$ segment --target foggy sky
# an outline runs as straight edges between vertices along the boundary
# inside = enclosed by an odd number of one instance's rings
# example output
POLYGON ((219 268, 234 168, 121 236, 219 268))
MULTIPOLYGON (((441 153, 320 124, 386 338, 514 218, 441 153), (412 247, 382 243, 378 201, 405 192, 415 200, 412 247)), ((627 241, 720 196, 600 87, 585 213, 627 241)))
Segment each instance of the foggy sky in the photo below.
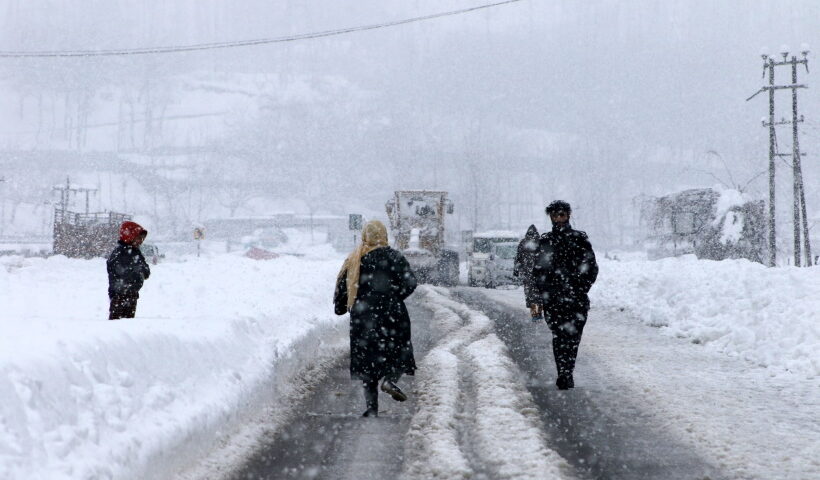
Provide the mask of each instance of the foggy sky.
MULTIPOLYGON (((177 95, 167 79, 197 73, 275 75, 280 85, 307 80, 326 95, 318 100, 288 103, 276 98, 258 100, 259 112, 227 115, 223 125, 183 139, 179 122, 152 131, 151 147, 181 145, 183 141, 221 145, 254 153, 251 169, 277 171, 275 185, 308 180, 328 196, 326 211, 340 214, 353 208, 378 213, 393 188, 447 188, 456 202, 459 228, 517 227, 543 221, 543 202, 561 196, 578 205, 578 219, 588 231, 610 238, 631 218, 628 211, 635 195, 667 193, 680 188, 711 186, 719 181, 743 184, 767 166, 767 131, 759 125, 767 110, 765 96, 744 100, 762 85, 760 50, 765 45, 774 54, 786 43, 796 52, 802 43, 820 47, 820 4, 812 1, 523 1, 516 4, 426 22, 323 39, 229 50, 129 58, 0 60, 4 98, 0 101, 0 136, 5 148, 111 150, 111 143, 91 131, 85 145, 70 145, 57 136, 41 136, 33 146, 30 134, 8 133, 38 129, 34 101, 43 91, 56 98, 66 91, 89 90, 89 107, 101 121, 107 100, 96 92, 115 85, 119 95, 150 90, 155 95, 177 95)), ((376 23, 477 5, 477 1, 177 1, 9 1, 0 2, 0 51, 125 48, 264 38, 376 23)), ((820 170, 816 165, 820 121, 817 88, 800 91, 802 112, 808 121, 802 126, 809 216, 817 217, 820 170)), ((785 216, 791 178, 783 167, 778 178, 785 216)), ((751 184, 749 192, 762 198, 766 190, 765 175, 751 184)), ((789 97, 778 95, 778 116, 790 115, 789 97)), ((779 131, 780 151, 790 151, 791 131, 779 131)), ((163 101, 173 109, 201 111, 202 105, 180 105, 171 98, 163 101)), ((799 74, 813 88, 814 75, 799 74)), ((788 81, 784 68, 777 81, 788 81)), ((138 102, 149 102, 135 93, 138 102)))

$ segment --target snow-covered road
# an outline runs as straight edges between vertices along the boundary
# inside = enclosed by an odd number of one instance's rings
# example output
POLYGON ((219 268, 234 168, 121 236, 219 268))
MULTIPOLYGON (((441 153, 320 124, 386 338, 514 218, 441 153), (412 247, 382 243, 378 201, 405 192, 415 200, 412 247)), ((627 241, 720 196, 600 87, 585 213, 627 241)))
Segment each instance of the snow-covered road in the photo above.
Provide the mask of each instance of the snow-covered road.
POLYGON ((593 307, 582 341, 574 391, 555 390, 549 333, 545 324, 531 324, 522 306, 522 290, 445 289, 423 286, 410 299, 419 370, 415 378, 402 379, 412 399, 399 405, 383 395, 383 415, 375 421, 361 418, 362 390, 346 374, 347 318, 333 316, 329 298, 342 257, 325 245, 304 247, 302 256, 287 255, 265 263, 230 254, 170 259, 156 266, 140 300, 137 319, 107 322, 103 260, 0 258, 0 479, 227 479, 255 448, 291 439, 291 447, 269 450, 259 464, 278 465, 295 475, 340 478, 372 472, 373 478, 575 478, 692 478, 820 478, 820 297, 820 269, 769 268, 743 261, 708 262, 690 258, 601 262, 601 274, 591 293, 593 307))
POLYGON ((527 387, 537 402, 544 424, 557 442, 555 448, 579 470, 585 470, 594 478, 656 478, 815 479, 820 473, 820 386, 816 379, 807 379, 794 375, 776 375, 743 359, 730 357, 683 338, 658 335, 658 329, 641 324, 630 310, 619 308, 592 308, 582 342, 575 376, 576 388, 568 392, 555 391, 550 337, 546 325, 527 323, 519 291, 480 291, 462 289, 459 294, 474 305, 481 305, 496 322, 496 328, 526 376, 527 387))
POLYGON ((693 478, 728 479, 813 478, 820 469, 816 456, 820 435, 815 421, 818 408, 817 384, 810 381, 787 382, 739 359, 730 358, 683 339, 658 335, 658 329, 644 325, 624 310, 603 308, 591 312, 578 363, 575 389, 562 393, 555 388, 549 332, 545 324, 529 322, 521 305, 521 291, 493 291, 466 288, 446 289, 422 286, 410 303, 419 369, 415 378, 404 378, 401 383, 411 394, 409 402, 398 404, 382 394, 379 419, 360 419, 363 402, 360 386, 349 379, 344 357, 332 368, 292 423, 257 450, 256 456, 229 478, 407 478, 480 478, 503 479, 548 478, 688 479, 693 478), (777 392, 788 387, 789 394, 781 397, 777 392))
POLYGON ((296 408, 299 414, 270 440, 257 447, 254 455, 228 477, 232 479, 263 478, 379 479, 400 477, 408 479, 496 478, 501 479, 574 478, 572 468, 548 447, 535 408, 505 347, 494 333, 493 321, 481 313, 450 299, 447 290, 424 286, 419 288, 409 305, 413 321, 414 345, 419 366, 416 377, 404 377, 400 383, 410 394, 408 402, 396 403, 382 393, 379 419, 364 419, 359 416, 364 407, 361 385, 350 380, 346 357, 328 370, 325 378, 317 379, 314 394, 301 406, 296 408))
MULTIPOLYGON (((351 380, 349 372, 349 358, 347 352, 334 363, 304 379, 310 390, 310 396, 295 407, 292 421, 278 429, 269 437, 257 444, 247 459, 223 478, 237 480, 270 478, 285 479, 322 478, 344 480, 394 478, 401 473, 405 436, 417 405, 413 377, 404 377, 400 383, 410 395, 407 402, 399 403, 382 393, 380 400, 380 417, 376 419, 363 419, 364 403, 361 384, 351 380)), ((419 307, 417 301, 410 304, 414 325, 414 347, 418 358, 430 349, 433 337, 430 328, 430 313, 419 307)), ((190 476, 186 478, 213 478, 213 472, 207 472, 199 476, 190 476)))

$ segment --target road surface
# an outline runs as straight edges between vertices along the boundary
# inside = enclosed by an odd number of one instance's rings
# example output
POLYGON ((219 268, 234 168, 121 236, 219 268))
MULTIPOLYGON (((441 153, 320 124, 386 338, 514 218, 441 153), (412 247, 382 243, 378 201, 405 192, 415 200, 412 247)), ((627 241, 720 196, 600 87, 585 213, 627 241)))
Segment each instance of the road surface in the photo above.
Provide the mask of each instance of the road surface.
MULTIPOLYGON (((738 360, 719 357, 681 339, 660 336, 657 329, 642 325, 620 310, 591 310, 576 369, 576 389, 557 391, 549 332, 545 324, 530 322, 523 307, 499 300, 497 293, 466 287, 447 289, 424 286, 407 302, 413 324, 413 339, 419 371, 415 377, 403 377, 399 384, 409 395, 409 401, 400 404, 381 393, 378 419, 361 418, 364 402, 360 384, 350 380, 346 358, 341 358, 298 411, 297 417, 251 455, 246 463, 229 477, 233 480, 262 479, 510 478, 673 479, 772 478, 810 478, 817 464, 805 465, 813 447, 803 445, 786 464, 776 446, 787 441, 788 432, 814 425, 813 408, 800 410, 786 400, 781 405, 766 393, 742 393, 761 386, 756 371, 736 373, 738 360), (756 437, 760 414, 785 426, 785 436, 762 439, 756 437), (681 403, 691 411, 684 416, 676 413, 681 403), (794 470, 784 473, 783 464, 794 470), (725 407, 712 405, 724 401, 725 407)), ((793 402, 810 402, 814 390, 806 389, 793 402)), ((820 438, 816 426, 806 432, 805 440, 820 438)))

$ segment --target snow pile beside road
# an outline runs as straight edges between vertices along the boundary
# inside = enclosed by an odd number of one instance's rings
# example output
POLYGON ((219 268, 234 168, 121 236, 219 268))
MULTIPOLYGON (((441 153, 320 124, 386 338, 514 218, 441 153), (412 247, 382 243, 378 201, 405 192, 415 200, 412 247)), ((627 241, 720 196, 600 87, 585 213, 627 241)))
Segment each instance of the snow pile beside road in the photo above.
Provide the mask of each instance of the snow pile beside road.
POLYGON ((783 369, 808 378, 820 377, 820 268, 803 268, 787 267, 771 268, 744 260, 706 261, 687 256, 653 261, 624 262, 601 260, 599 280, 590 292, 593 307, 629 308, 646 324, 662 328, 664 332, 716 348, 729 355, 743 358, 761 366, 770 367, 773 374, 783 369))
POLYGON ((269 261, 255 261, 232 254, 200 259, 193 257, 152 266, 152 277, 145 282, 135 319, 107 322, 107 280, 104 260, 43 259, 5 257, 0 260, 0 435, 0 479, 163 478, 222 442, 240 426, 280 399, 285 404, 293 375, 324 355, 334 354, 346 347, 347 330, 331 312, 330 297, 341 258, 324 246, 300 258, 285 256, 269 261))

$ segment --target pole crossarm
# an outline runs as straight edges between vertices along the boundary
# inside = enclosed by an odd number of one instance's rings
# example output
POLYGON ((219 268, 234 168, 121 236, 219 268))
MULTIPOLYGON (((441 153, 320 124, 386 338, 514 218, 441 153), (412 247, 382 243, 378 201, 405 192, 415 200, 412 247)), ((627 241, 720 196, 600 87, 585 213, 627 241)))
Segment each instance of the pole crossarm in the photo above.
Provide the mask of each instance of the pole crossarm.
POLYGON ((765 91, 774 90, 789 89, 808 88, 808 85, 799 84, 794 85, 779 85, 763 86, 756 92, 746 99, 747 102, 752 99, 759 94, 765 91))
MULTIPOLYGON (((771 65, 778 66, 790 65, 795 64, 800 64, 807 65, 808 63, 807 59, 801 59, 803 60, 798 60, 794 61, 790 60, 782 61, 775 61, 771 63, 771 65)), ((768 67, 768 64, 764 64, 764 69, 768 67)))
POLYGON ((792 85, 781 85, 765 86, 761 87, 761 91, 772 90, 791 89, 808 88, 808 86, 807 85, 799 84, 794 84, 792 85))
MULTIPOLYGON (((778 121, 771 123, 767 122, 764 120, 761 124, 765 127, 774 126, 785 125, 789 125, 793 123, 791 120, 784 120, 778 121)), ((804 121, 802 117, 796 121, 798 122, 796 123, 801 123, 804 121)))

